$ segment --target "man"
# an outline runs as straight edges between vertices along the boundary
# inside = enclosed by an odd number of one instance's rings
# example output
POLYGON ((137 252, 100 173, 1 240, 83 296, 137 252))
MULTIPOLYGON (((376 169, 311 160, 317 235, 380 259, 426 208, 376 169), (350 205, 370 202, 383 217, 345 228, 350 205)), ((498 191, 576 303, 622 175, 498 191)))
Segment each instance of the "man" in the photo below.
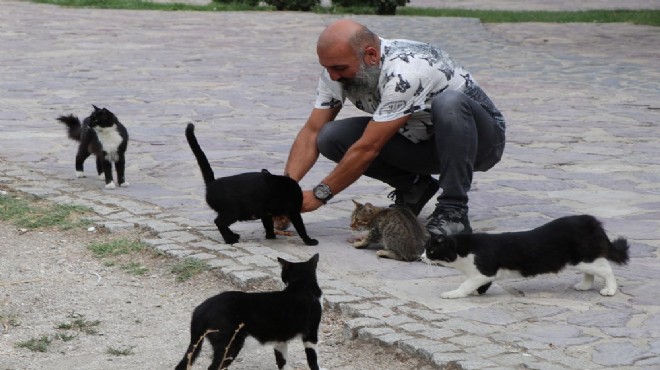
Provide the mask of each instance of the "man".
POLYGON ((319 62, 324 69, 318 85, 316 102, 310 116, 293 143, 284 173, 298 181, 306 175, 321 154, 338 164, 312 191, 304 191, 303 212, 316 210, 363 175, 383 181, 395 189, 390 195, 396 205, 408 206, 417 216, 428 201, 442 188, 435 210, 429 218, 427 228, 432 235, 472 232, 468 216, 468 195, 474 171, 486 171, 500 160, 504 147, 505 119, 468 72, 455 62, 443 51, 428 44, 407 40, 390 40, 381 38, 354 20, 342 19, 330 24, 319 36, 317 47, 319 62), (346 97, 359 109, 372 115, 335 120, 346 97), (439 180, 433 179, 432 174, 439 174, 439 180))

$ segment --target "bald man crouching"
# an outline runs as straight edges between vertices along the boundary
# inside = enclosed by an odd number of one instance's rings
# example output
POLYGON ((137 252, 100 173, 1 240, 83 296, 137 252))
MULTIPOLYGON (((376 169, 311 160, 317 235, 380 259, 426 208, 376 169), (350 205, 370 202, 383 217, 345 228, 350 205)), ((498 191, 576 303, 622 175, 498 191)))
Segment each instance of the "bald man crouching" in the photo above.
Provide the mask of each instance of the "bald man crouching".
POLYGON ((316 102, 306 123, 297 135, 289 154, 284 173, 299 182, 310 170, 321 154, 338 164, 313 190, 304 191, 303 212, 316 210, 363 175, 380 180, 394 188, 390 195, 396 205, 409 207, 417 216, 428 201, 442 189, 434 211, 429 217, 427 228, 433 236, 472 232, 468 216, 468 196, 474 171, 487 171, 500 161, 505 145, 505 119, 468 71, 454 61, 441 49, 425 43, 400 39, 384 39, 354 20, 342 19, 330 24, 319 36, 317 47, 319 62, 324 69, 318 84, 316 102), (368 115, 335 120, 346 99, 368 115))

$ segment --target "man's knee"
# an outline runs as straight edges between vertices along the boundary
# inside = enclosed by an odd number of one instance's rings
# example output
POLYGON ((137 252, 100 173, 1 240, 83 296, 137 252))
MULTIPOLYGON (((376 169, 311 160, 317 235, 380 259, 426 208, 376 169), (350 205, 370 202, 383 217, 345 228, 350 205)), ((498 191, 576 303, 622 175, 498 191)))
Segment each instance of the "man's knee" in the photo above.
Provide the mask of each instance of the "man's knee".
POLYGON ((433 99, 431 110, 435 123, 439 123, 446 122, 448 119, 453 117, 458 118, 460 114, 466 113, 469 108, 469 97, 463 93, 458 91, 449 90, 443 92, 433 99))
POLYGON ((337 145, 340 135, 340 131, 335 122, 330 122, 323 126, 319 132, 316 141, 317 147, 320 153, 325 157, 331 160, 336 162, 340 160, 343 155, 338 149, 337 145))
POLYGON ((355 117, 347 119, 329 122, 322 127, 318 134, 316 142, 319 152, 325 157, 333 161, 338 162, 343 156, 350 146, 360 138, 370 118, 355 117))

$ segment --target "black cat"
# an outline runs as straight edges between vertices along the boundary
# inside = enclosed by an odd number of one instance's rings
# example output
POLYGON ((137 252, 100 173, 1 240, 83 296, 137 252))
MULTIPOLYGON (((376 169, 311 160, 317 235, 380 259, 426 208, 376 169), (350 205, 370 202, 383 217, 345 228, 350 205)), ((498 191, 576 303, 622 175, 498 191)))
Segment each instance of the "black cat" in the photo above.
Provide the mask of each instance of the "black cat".
POLYGON ((578 215, 559 218, 531 230, 494 234, 479 233, 475 234, 456 234, 432 238, 427 244, 422 260, 429 263, 458 269, 466 275, 466 279, 457 289, 442 293, 441 298, 463 298, 476 291, 480 294, 484 293, 493 281, 509 277, 528 277, 549 273, 557 273, 567 267, 572 267, 584 274, 582 281, 573 287, 577 290, 587 290, 592 288, 595 275, 605 279, 605 286, 600 291, 600 295, 611 296, 617 292, 618 286, 609 261, 619 264, 626 264, 629 259, 629 245, 624 237, 611 241, 607 236, 599 220, 589 215, 578 215))
POLYGON ((105 175, 105 189, 115 189, 112 172, 112 163, 114 163, 117 174, 117 186, 129 186, 125 179, 125 154, 129 139, 127 130, 112 112, 104 108, 100 109, 93 104, 94 110, 89 117, 85 118, 82 123, 75 115, 61 116, 56 119, 67 125, 69 138, 80 142, 75 161, 76 174, 77 178, 85 177, 83 173, 83 162, 93 153, 96 157, 96 164, 98 175, 105 175))
POLYGON ((206 203, 219 214, 214 221, 226 243, 231 244, 238 242, 240 236, 229 229, 230 225, 238 221, 261 219, 266 232, 266 239, 276 238, 273 222, 273 216, 287 216, 291 221, 299 235, 307 245, 317 245, 318 241, 308 236, 300 212, 302 205, 302 191, 297 182, 289 177, 271 174, 265 169, 260 172, 251 172, 215 179, 213 171, 194 134, 194 126, 191 122, 186 129, 186 137, 201 170, 206 186, 206 203))
POLYGON ((204 337, 212 344, 214 352, 212 364, 207 369, 226 369, 238 355, 247 336, 251 336, 263 344, 267 342, 275 343, 274 352, 278 369, 286 367, 288 342, 298 336, 302 338, 309 367, 313 370, 319 370, 315 348, 318 341, 318 330, 322 314, 322 305, 320 299, 322 292, 317 282, 316 270, 320 254, 316 254, 306 262, 290 262, 278 257, 281 268, 281 279, 286 285, 285 290, 274 292, 260 292, 252 293, 237 291, 227 291, 210 298, 195 308, 191 321, 191 341, 186 353, 175 369, 184 370, 193 364, 201 349, 204 337))

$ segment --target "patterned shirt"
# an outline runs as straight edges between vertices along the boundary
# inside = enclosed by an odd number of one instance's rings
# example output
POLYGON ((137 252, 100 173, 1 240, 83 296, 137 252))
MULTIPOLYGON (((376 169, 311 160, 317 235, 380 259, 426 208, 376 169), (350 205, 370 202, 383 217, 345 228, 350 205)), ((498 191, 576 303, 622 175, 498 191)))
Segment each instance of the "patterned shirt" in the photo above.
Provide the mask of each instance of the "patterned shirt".
POLYGON ((461 91, 479 103, 497 122, 503 131, 505 127, 504 118, 484 92, 479 87, 468 71, 453 61, 451 57, 443 50, 426 43, 402 39, 390 40, 381 38, 381 69, 377 91, 363 91, 356 96, 349 96, 340 83, 332 80, 325 69, 322 74, 318 84, 315 108, 328 109, 344 103, 345 99, 349 99, 358 109, 373 114, 372 121, 379 122, 391 121, 411 114, 411 117, 398 133, 415 143, 429 139, 434 132, 430 111, 432 99, 447 89, 461 91))

